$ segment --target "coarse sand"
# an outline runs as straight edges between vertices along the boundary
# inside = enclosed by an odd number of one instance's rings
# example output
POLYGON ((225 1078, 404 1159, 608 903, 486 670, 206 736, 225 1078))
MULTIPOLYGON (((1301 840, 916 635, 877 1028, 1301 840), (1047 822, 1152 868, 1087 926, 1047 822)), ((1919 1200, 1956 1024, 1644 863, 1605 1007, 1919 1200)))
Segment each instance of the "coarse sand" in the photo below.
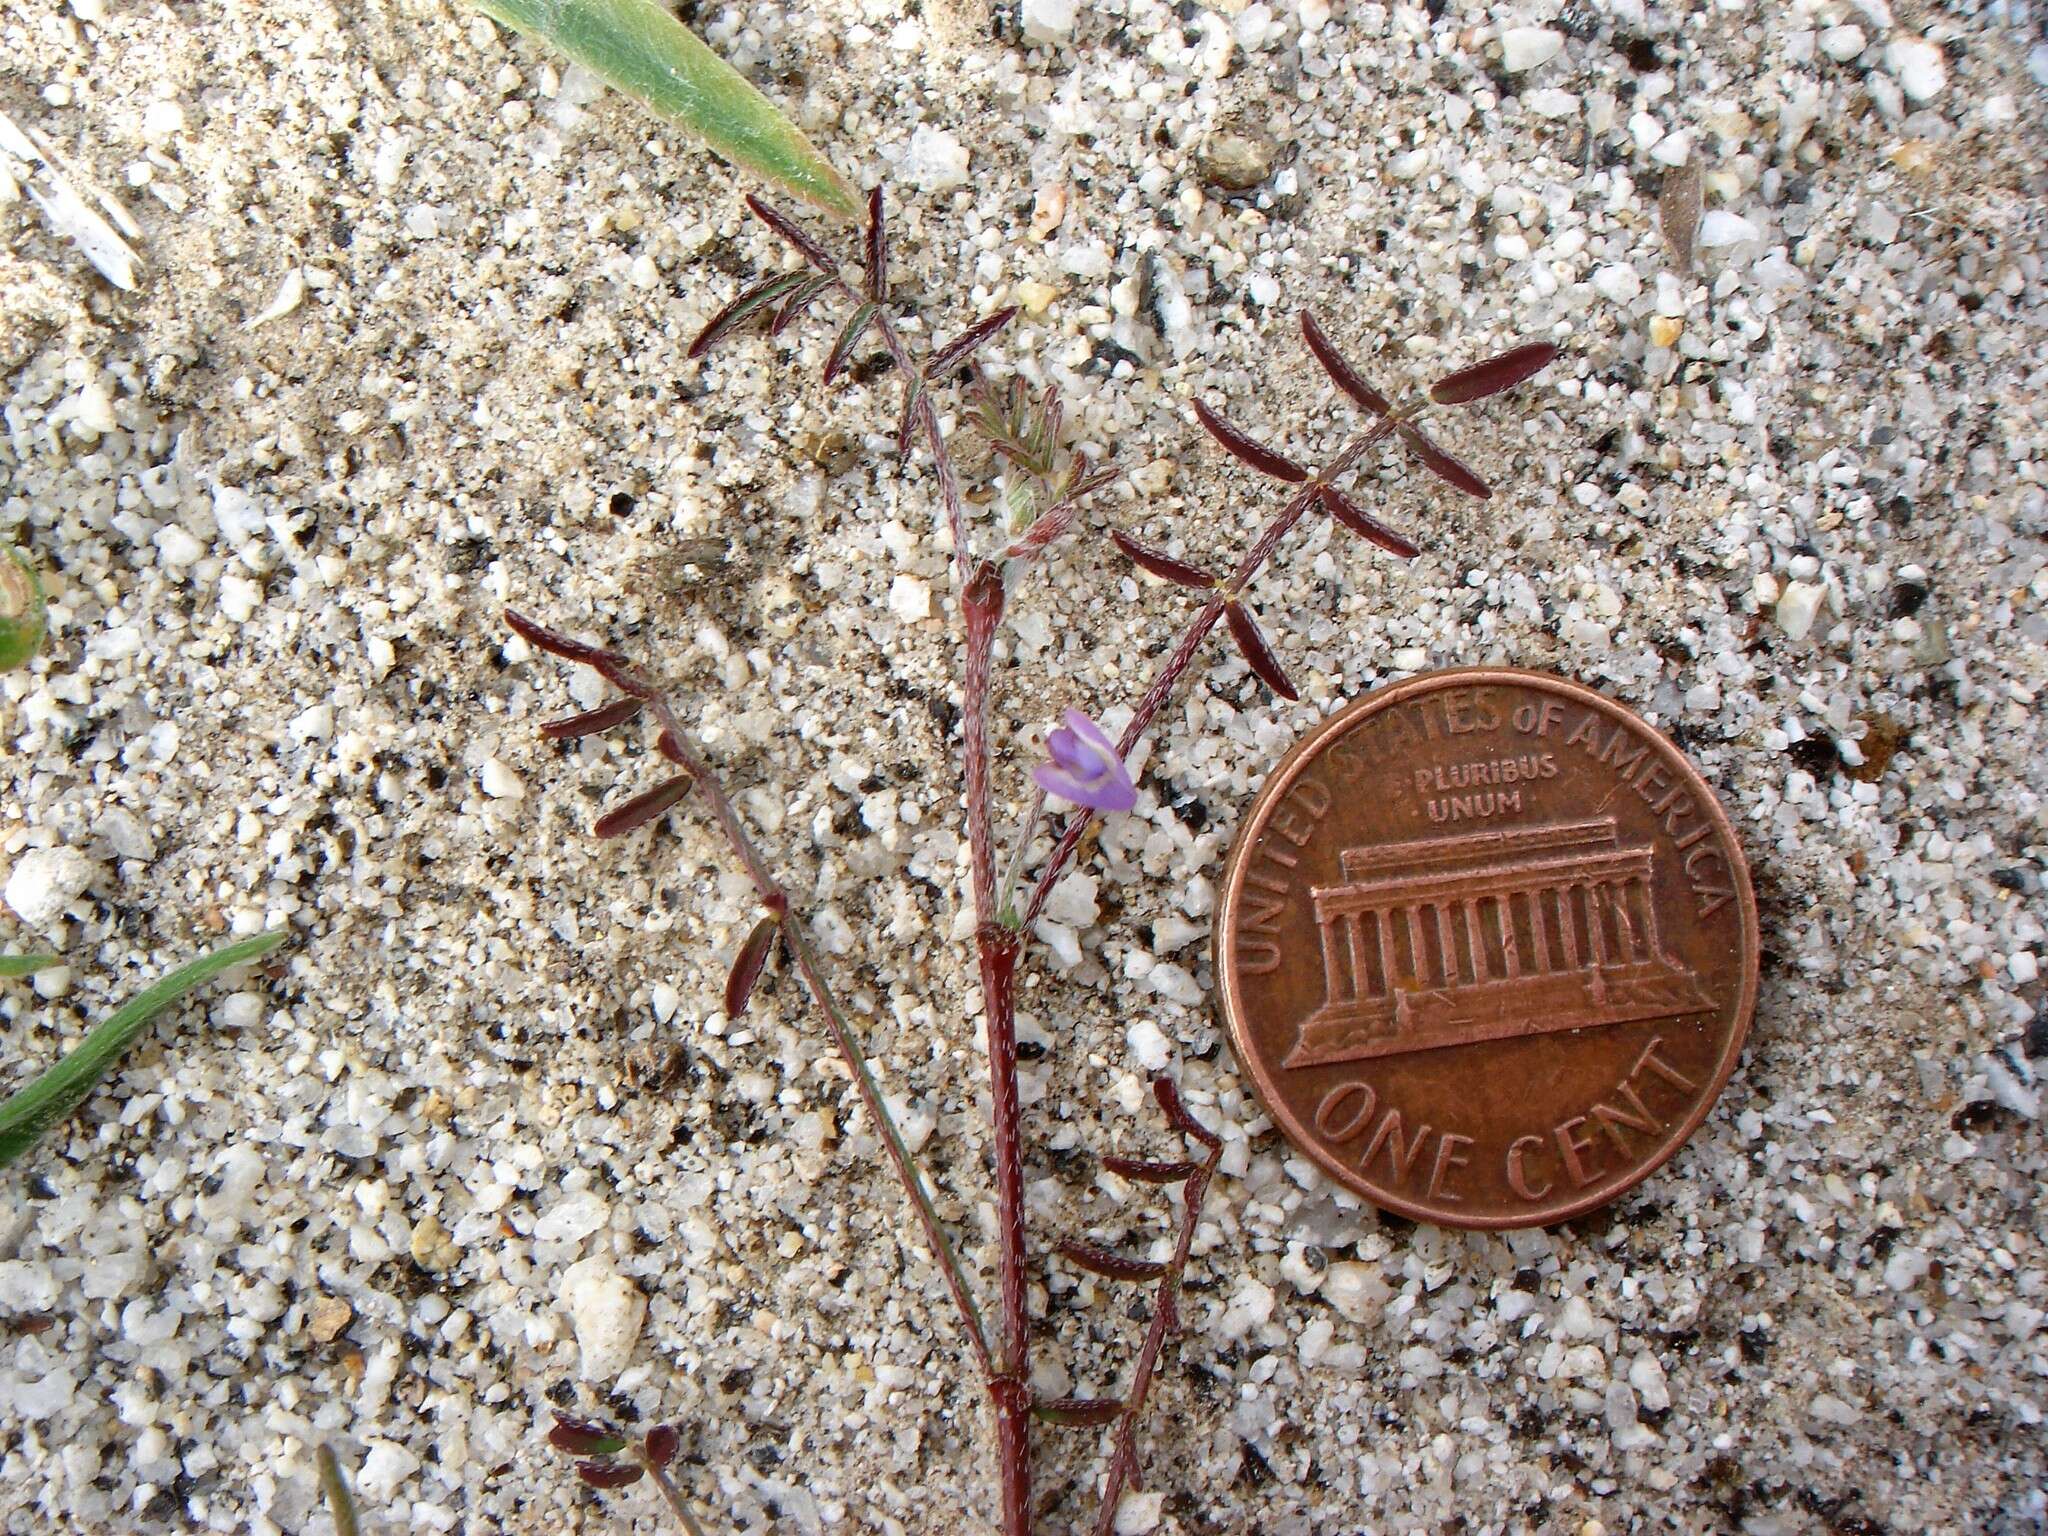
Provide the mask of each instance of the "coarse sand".
MULTIPOLYGON (((2040 1082, 2048 662, 2048 35, 2039 1, 1435 5, 711 0, 692 20, 860 184, 890 182, 897 291, 919 346, 1009 302, 1026 310, 986 361, 1062 387, 1083 450, 1124 470, 1059 554, 1018 589, 998 669, 999 804, 1014 825, 1034 744, 1070 704, 1116 727, 1190 606, 1109 549, 1112 525, 1191 559, 1232 558, 1275 500, 1192 423, 1197 397, 1306 463, 1327 459, 1358 419, 1302 352, 1296 314, 1311 306, 1374 381, 1401 394, 1522 337, 1566 349, 1535 385, 1436 421, 1498 494, 1462 500, 1390 451, 1353 489, 1426 552, 1407 566, 1305 522, 1250 597, 1302 700, 1279 704, 1225 645, 1212 645, 1141 751, 1143 792, 1057 891, 1022 1005, 1034 1236, 1161 1247, 1176 1216, 1165 1194, 1102 1173, 1096 1154, 1175 1155, 1143 1083, 1164 1066, 1227 1142, 1120 1532, 2036 1532, 2048 1521, 2040 1082), (1308 722, 1392 676, 1474 662, 1554 669, 1609 692, 1673 734, 1726 800, 1753 863, 1763 921, 1762 996, 1747 1056, 1710 1120, 1673 1162, 1614 1208, 1555 1230, 1469 1237, 1376 1216, 1296 1157, 1250 1102, 1209 1006, 1212 883, 1248 796, 1308 722), (1659 232, 1658 197, 1689 166, 1705 198, 1690 268, 1659 232)), ((744 212, 734 176, 637 108, 459 5, 14 0, 0 12, 0 520, 45 572, 53 632, 43 657, 0 681, 4 946, 52 946, 68 963, 0 993, 8 1085, 27 1080, 121 995, 232 933, 289 924, 277 963, 173 1011, 81 1112, 8 1173, 0 1217, 0 1529, 325 1533, 313 1452, 335 1445, 374 1532, 654 1530, 648 1493, 592 1494, 541 1438, 552 1406, 683 1430, 679 1477, 714 1531, 947 1533, 991 1528, 991 1438, 970 1355, 845 1073, 788 975, 726 1021, 723 972, 757 913, 749 886, 688 800, 657 830, 596 844, 593 815, 658 773, 643 732, 555 747, 535 727, 604 694, 504 630, 501 605, 618 646, 669 676, 837 974, 980 1279, 992 1289, 992 1198, 956 767, 956 603, 928 460, 894 464, 895 379, 872 365, 825 389, 826 319, 687 359, 688 339, 752 274, 790 259, 744 212)), ((1041 1392, 1118 1392, 1148 1302, 1034 1258, 1041 1392)), ((1046 1530, 1086 1528, 1104 1435, 1039 1430, 1046 1530)))

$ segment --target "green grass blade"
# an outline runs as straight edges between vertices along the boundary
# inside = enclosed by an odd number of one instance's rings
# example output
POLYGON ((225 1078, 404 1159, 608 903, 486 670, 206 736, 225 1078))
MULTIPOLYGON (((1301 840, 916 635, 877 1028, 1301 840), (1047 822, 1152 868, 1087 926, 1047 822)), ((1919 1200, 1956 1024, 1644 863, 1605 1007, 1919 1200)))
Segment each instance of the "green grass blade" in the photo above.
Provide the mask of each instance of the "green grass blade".
POLYGON ((788 118, 738 72, 654 0, 478 0, 482 11, 509 27, 548 42, 616 88, 690 131, 731 161, 849 222, 859 216, 860 204, 848 186, 788 118))
POLYGON ((163 977, 91 1030, 76 1048, 0 1106, 0 1167, 8 1166, 25 1154, 50 1127, 72 1112, 135 1042, 146 1025, 162 1010, 227 969, 269 953, 287 938, 287 930, 275 929, 229 945, 163 977))
POLYGON ((0 979, 11 979, 26 976, 58 963, 59 956, 48 954, 23 954, 19 955, 0 955, 0 979))

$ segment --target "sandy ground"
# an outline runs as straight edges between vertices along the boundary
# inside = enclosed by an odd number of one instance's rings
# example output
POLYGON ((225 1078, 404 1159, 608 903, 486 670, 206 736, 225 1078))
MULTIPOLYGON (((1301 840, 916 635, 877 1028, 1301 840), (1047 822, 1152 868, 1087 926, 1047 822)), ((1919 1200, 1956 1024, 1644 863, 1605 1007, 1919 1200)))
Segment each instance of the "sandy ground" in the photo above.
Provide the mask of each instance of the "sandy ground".
MULTIPOLYGON (((1430 547, 1405 569, 1315 528, 1291 539, 1254 598, 1304 697, 1280 707, 1218 646, 1149 743, 1145 794, 1062 890, 1025 1008, 1037 1228, 1145 1246, 1169 1229, 1164 1201, 1099 1174, 1093 1151, 1170 1151, 1141 1083, 1163 1060, 1229 1141, 1126 1531, 2028 1531, 2043 1527, 2042 996, 2048 461, 2044 16, 2037 5, 1505 6, 1010 4, 829 0, 808 9, 696 5, 695 21, 857 179, 896 187, 900 291, 943 333, 1005 301, 1033 310, 990 359, 1065 388, 1084 444, 1127 470, 1078 541, 1016 600, 997 717, 1013 814, 1030 740, 1069 702, 1118 720, 1186 606, 1108 553, 1110 523, 1191 554, 1236 550, 1271 498, 1190 423, 1197 394, 1313 462, 1352 421, 1300 352, 1293 316, 1312 305, 1381 384, 1407 388, 1522 335, 1567 348, 1541 387, 1444 426, 1503 492, 1477 512, 1392 458, 1359 488, 1430 547), (1674 732, 1726 798, 1754 863, 1765 929, 1762 998, 1748 1056, 1710 1122, 1668 1168, 1610 1211, 1553 1231, 1475 1238, 1383 1219, 1320 1182, 1249 1104, 1207 1002, 1210 881, 1259 776, 1315 715, 1395 674, 1479 661, 1559 669, 1607 690, 1674 732), (1706 173, 1704 244, 1688 278, 1657 234, 1658 191, 1688 161, 1706 173)), ((312 1447, 337 1444, 376 1531, 651 1530, 649 1499, 586 1493, 538 1437, 551 1403, 683 1426, 683 1478, 717 1530, 939 1532, 987 1526, 987 1426, 940 1288, 833 1056, 787 977, 733 1023, 719 992, 752 902, 699 818, 600 848, 584 832, 598 805, 653 774, 640 739, 553 749, 534 725, 597 696, 502 633, 501 602, 627 647, 670 673, 840 974, 964 1242, 985 1266, 991 1215, 950 732, 958 702, 949 577, 926 469, 893 470, 890 379, 822 389, 825 324, 686 360, 688 337, 774 251, 705 156, 473 14, 447 5, 14 0, 0 15, 0 109, 79 193, 119 200, 137 261, 124 291, 48 211, 52 170, 0 150, 0 518, 48 573, 52 644, 0 687, 0 859, 15 942, 57 945, 70 966, 4 994, 9 1079, 26 1079, 139 979, 237 930, 289 924, 281 965, 177 1011, 82 1114, 9 1175, 0 1225, 0 1508, 6 1531, 320 1531, 312 1447)), ((1044 1389, 1114 1392, 1139 1336, 1126 1297, 1039 1264, 1044 1389)), ((1099 1436, 1042 1436, 1048 1530, 1087 1518, 1099 1436)))

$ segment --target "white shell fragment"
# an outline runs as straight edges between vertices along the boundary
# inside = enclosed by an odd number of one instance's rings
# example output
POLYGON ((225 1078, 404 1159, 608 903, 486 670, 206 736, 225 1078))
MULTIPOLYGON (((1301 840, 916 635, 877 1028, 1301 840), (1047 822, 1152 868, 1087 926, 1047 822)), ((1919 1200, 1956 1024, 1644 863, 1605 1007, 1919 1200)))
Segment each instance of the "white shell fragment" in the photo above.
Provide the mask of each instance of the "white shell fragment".
POLYGON ((251 330, 289 314, 302 302, 306 289, 305 277, 302 268, 294 267, 285 277, 275 295, 267 306, 244 322, 243 330, 251 330))
POLYGON ((608 1259, 595 1256, 570 1266, 564 1273, 560 1295, 571 1322, 581 1357, 581 1377, 587 1381, 609 1381, 625 1369, 630 1360, 646 1316, 647 1301, 633 1281, 617 1273, 608 1259))
MULTIPOLYGON (((9 179, 24 181, 30 198, 41 208, 55 232, 76 244, 91 265, 119 289, 135 291, 141 258, 109 220, 87 204, 75 182, 60 167, 47 143, 0 112, 0 157, 10 157, 21 164, 2 171, 9 179)), ((132 219, 117 210, 117 218, 136 234, 132 219)))

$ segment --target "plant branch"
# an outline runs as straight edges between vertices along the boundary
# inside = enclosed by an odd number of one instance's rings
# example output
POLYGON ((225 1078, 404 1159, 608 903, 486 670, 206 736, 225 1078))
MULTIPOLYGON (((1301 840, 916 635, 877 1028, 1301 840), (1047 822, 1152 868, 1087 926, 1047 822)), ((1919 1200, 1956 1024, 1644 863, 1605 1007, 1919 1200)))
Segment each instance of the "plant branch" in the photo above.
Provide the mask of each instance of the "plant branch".
POLYGON ((994 1364, 987 1330, 962 1266, 934 1207, 920 1169, 885 1102, 852 1022, 832 989, 784 889, 767 866, 719 778, 702 755, 690 747, 688 732, 668 693, 616 653, 572 641, 508 609, 506 619, 531 644, 593 668, 624 693, 640 701, 659 726, 658 751, 689 774, 778 929, 794 963, 852 1075, 864 1106, 879 1130, 895 1170, 918 1215, 928 1243, 987 1377, 994 1375, 994 1364))
POLYGON ((963 1268, 948 1239, 924 1183, 922 1173, 884 1101, 854 1027, 829 984, 801 923, 792 916, 788 895, 770 873, 719 780, 702 757, 690 749, 683 725, 666 694, 646 684, 648 709, 662 727, 662 750, 692 775, 734 851, 754 883, 763 905, 778 919, 782 939, 853 1076, 864 1105, 880 1131, 899 1178, 916 1209, 925 1234, 986 1373, 993 1373, 991 1350, 983 1320, 974 1301, 963 1268))
POLYGON ((1003 615, 1005 598, 1002 574, 992 563, 984 562, 976 568, 961 596, 964 642, 961 722, 965 807, 972 871, 972 890, 978 927, 996 921, 994 898, 994 843, 988 722, 990 702, 993 640, 1003 615))
POLYGON ((1136 1473, 1136 1434, 1161 1352, 1177 1321, 1177 1297, 1202 1207, 1222 1151, 1222 1141, 1188 1117, 1167 1079, 1155 1080, 1155 1088, 1177 1127, 1206 1146, 1206 1154, 1184 1183, 1184 1210, 1174 1251, 1159 1278, 1153 1313, 1135 1365, 1132 1382, 1119 1417, 1110 1470, 1105 1482, 1096 1529, 1097 1536, 1112 1536, 1118 1503, 1136 1473))
POLYGON ((1026 1240, 1015 1006, 1015 968, 1021 947, 1017 934, 990 921, 977 930, 977 943, 991 1086, 991 1114, 999 1215, 1002 1326, 991 1392, 996 1410, 1002 1478, 1003 1527, 1006 1536, 1029 1536, 1029 1325, 1024 1261, 1026 1240))
MULTIPOLYGON (((1126 758, 1149 728, 1195 658, 1205 637, 1223 617, 1230 599, 1248 586, 1285 536, 1317 500, 1321 488, 1349 471, 1366 452, 1397 431, 1405 416, 1384 417, 1375 427, 1353 439, 1327 467, 1300 487, 1266 525, 1233 572, 1227 584, 1191 618, 1174 648, 1154 675, 1119 740, 1118 750, 1126 758)), ((1017 925, 1021 931, 1035 922, 1095 814, 1084 809, 1070 813, 1062 825, 1017 925)))
MULTIPOLYGON (((910 396, 905 405, 927 437, 952 545, 964 641, 962 729, 963 780, 991 1090, 991 1120, 1000 1223, 1001 1329, 993 1349, 979 1336, 997 1423, 1002 1486, 1002 1517, 1005 1536, 1028 1536, 1030 1529, 1029 1400, 1028 1377, 1029 1328, 1025 1276, 1025 1221, 1014 990, 1018 946, 1014 936, 996 923, 988 722, 993 641, 1004 611, 1002 570, 993 562, 977 562, 968 543, 960 484, 932 394, 889 314, 877 311, 874 322, 910 396)), ((835 286, 858 304, 866 297, 833 272, 835 286)))
POLYGON ((331 1445, 322 1442, 317 1448, 316 1461, 320 1483, 327 1501, 334 1528, 334 1536, 360 1536, 360 1523, 357 1509, 346 1476, 331 1445))

